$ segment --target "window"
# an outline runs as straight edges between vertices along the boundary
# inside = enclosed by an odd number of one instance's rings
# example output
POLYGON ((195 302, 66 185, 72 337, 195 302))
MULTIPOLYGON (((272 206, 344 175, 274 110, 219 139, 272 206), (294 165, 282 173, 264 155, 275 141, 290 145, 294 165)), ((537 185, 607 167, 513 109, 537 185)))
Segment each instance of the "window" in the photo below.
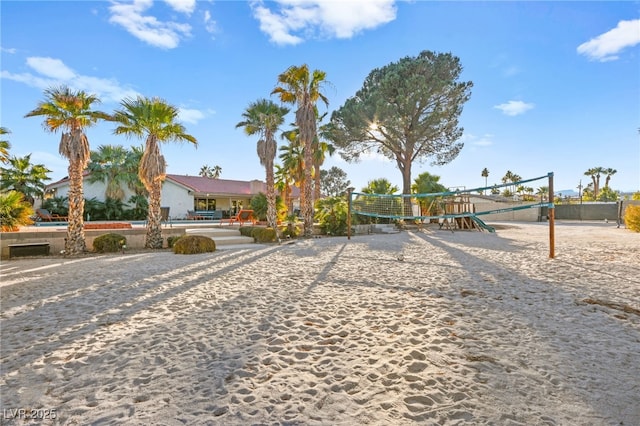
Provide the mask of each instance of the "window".
POLYGON ((194 201, 194 209, 200 211, 211 211, 216 210, 216 200, 214 199, 202 198, 195 198, 194 201))

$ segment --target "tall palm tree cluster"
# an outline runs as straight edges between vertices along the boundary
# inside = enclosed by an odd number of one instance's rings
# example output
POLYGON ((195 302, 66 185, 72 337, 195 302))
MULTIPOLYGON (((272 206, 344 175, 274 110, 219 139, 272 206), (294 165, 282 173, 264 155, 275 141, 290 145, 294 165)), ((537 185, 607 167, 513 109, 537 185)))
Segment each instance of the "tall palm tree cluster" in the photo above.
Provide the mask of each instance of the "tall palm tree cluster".
MULTIPOLYGON (((58 152, 69 161, 68 172, 70 186, 68 196, 69 209, 65 253, 69 255, 81 253, 86 250, 83 217, 84 208, 83 173, 91 159, 91 152, 85 130, 101 121, 109 121, 117 123, 114 134, 129 137, 145 138, 145 146, 137 166, 138 175, 149 196, 149 204, 145 248, 162 248, 160 201, 162 183, 166 173, 166 163, 160 149, 160 143, 172 141, 180 142, 186 141, 197 145, 196 138, 186 132, 186 128, 177 122, 178 112, 177 108, 158 98, 139 97, 123 99, 120 109, 111 115, 93 108, 101 102, 97 97, 81 90, 75 91, 66 86, 48 88, 45 92, 45 99, 33 110, 26 114, 26 117, 44 117, 43 127, 53 133, 62 132, 58 152)), ((96 166, 94 179, 106 179, 108 196, 116 198, 121 197, 121 176, 114 172, 117 165, 136 168, 134 164, 125 164, 128 160, 118 148, 110 147, 101 147, 94 162, 96 166)), ((134 181, 123 182, 135 187, 134 181)))
POLYGON ((610 180, 613 175, 617 173, 617 170, 610 168, 598 167, 594 167, 585 171, 584 175, 589 176, 592 180, 585 191, 587 192, 591 192, 594 200, 597 200, 601 194, 602 189, 600 185, 600 179, 603 174, 605 177, 605 183, 604 185, 605 191, 609 191, 609 186, 610 180))
POLYGON ((270 95, 276 95, 283 104, 290 104, 296 106, 294 129, 282 132, 282 136, 289 144, 280 147, 282 165, 274 165, 277 148, 275 136, 290 110, 267 99, 261 99, 250 104, 242 115, 243 119, 235 127, 242 127, 247 135, 258 135, 257 149, 261 164, 265 167, 267 187, 267 225, 276 229, 277 217, 275 195, 275 187, 281 190, 285 204, 289 206, 289 190, 292 183, 301 188, 301 211, 304 227, 303 236, 312 236, 314 213, 314 201, 320 198, 320 168, 327 152, 333 152, 333 147, 328 143, 321 140, 323 136, 323 127, 317 128, 325 115, 319 115, 317 105, 320 100, 328 106, 328 100, 321 90, 326 82, 326 73, 318 70, 310 71, 307 65, 291 66, 277 77, 278 84, 270 95))

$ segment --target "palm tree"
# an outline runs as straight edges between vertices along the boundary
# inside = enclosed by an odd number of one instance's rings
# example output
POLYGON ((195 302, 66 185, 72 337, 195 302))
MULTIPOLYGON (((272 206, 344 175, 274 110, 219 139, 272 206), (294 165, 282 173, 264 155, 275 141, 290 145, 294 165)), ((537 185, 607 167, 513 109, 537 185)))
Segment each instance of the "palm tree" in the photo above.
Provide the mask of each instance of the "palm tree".
POLYGON ((261 163, 266 169, 267 226, 277 230, 277 222, 276 199, 274 179, 274 161, 277 149, 277 144, 274 136, 284 121, 284 118, 290 109, 279 106, 273 102, 265 99, 260 99, 250 104, 242 115, 244 120, 236 124, 236 128, 243 127, 244 131, 247 135, 259 134, 259 140, 257 144, 257 152, 261 163))
POLYGON ((49 180, 48 173, 53 172, 41 164, 32 164, 30 160, 31 154, 21 157, 10 157, 8 161, 10 167, 6 168, 0 168, 0 172, 2 176, 2 180, 0 183, 0 189, 5 190, 14 190, 22 194, 25 200, 33 205, 36 197, 43 197, 45 185, 44 181, 49 180))
POLYGON ((121 145, 116 146, 112 145, 100 145, 97 151, 91 151, 91 160, 88 166, 90 173, 88 179, 90 183, 101 182, 106 182, 105 198, 122 201, 125 197, 125 193, 122 186, 129 180, 126 175, 126 170, 128 151, 121 145))
POLYGON ((600 180, 601 174, 605 173, 605 169, 602 167, 595 167, 589 169, 583 174, 591 177, 593 185, 593 195, 594 199, 597 199, 600 189, 600 180))
POLYGON ((70 255, 81 253, 86 250, 83 222, 84 199, 83 188, 83 172, 90 159, 90 150, 88 138, 84 132, 86 128, 93 126, 101 120, 110 120, 111 116, 103 112, 91 109, 93 105, 101 101, 94 95, 81 91, 74 91, 65 86, 45 90, 45 100, 39 103, 37 108, 28 113, 24 117, 45 116, 44 129, 54 133, 62 129, 61 140, 59 146, 59 153, 69 160, 68 172, 69 180, 69 210, 65 254, 70 255))
POLYGON ((399 191, 399 187, 391 183, 385 178, 379 178, 368 182, 367 186, 362 188, 362 192, 368 194, 386 194, 390 195, 395 193, 399 191))
MULTIPOLYGON (((449 189, 439 182, 440 180, 440 176, 430 174, 429 172, 422 173, 415 179, 411 189, 413 194, 425 194, 443 192, 445 192, 449 189)), ((430 197, 420 197, 418 200, 421 210, 422 215, 426 214, 430 215, 437 214, 438 203, 442 200, 443 196, 432 196, 430 197)))
POLYGON ((141 180, 138 173, 142 157, 144 153, 144 147, 142 146, 132 146, 127 153, 127 155, 124 166, 124 180, 128 188, 137 196, 142 196, 147 198, 148 192, 141 180))
POLYGON ((176 122, 179 110, 175 107, 158 98, 148 98, 139 96, 135 99, 129 97, 121 102, 122 109, 115 111, 114 119, 118 124, 113 134, 142 138, 146 136, 144 152, 141 159, 138 174, 140 179, 149 193, 149 205, 145 243, 146 248, 161 249, 163 244, 161 228, 161 195, 162 183, 166 174, 166 162, 161 152, 159 143, 171 141, 181 142, 186 141, 198 145, 195 137, 187 133, 184 126, 176 122))
MULTIPOLYGON (((287 178, 286 180, 293 183, 297 188, 302 188, 305 176, 305 165, 301 147, 295 144, 291 143, 288 145, 279 146, 280 155, 278 156, 282 163, 281 170, 286 171, 287 178)), ((300 205, 304 205, 304 195, 303 191, 300 191, 300 205)))
POLYGON ((488 184, 487 183, 488 178, 489 174, 489 171, 486 167, 482 170, 481 175, 481 176, 485 178, 485 189, 483 190, 483 194, 486 194, 486 188, 488 184))
POLYGON ((222 171, 221 167, 217 165, 213 167, 212 167, 208 165, 203 165, 200 170, 199 172, 199 176, 204 177, 206 177, 214 179, 218 179, 222 171))
POLYGON ((202 177, 207 177, 211 178, 213 174, 213 170, 210 166, 206 165, 203 165, 200 170, 198 174, 202 177))
POLYGON ((291 204, 291 185, 295 184, 291 171, 282 165, 276 164, 274 176, 275 180, 275 187, 279 192, 284 204, 286 207, 288 212, 292 212, 293 208, 291 204))
POLYGON ((617 170, 610 168, 606 168, 603 172, 606 176, 605 184, 604 187, 607 188, 609 187, 609 184, 611 176, 617 173, 617 170))
MULTIPOLYGON (((10 142, 5 140, 0 140, 0 163, 4 163, 4 164, 8 163, 9 155, 9 150, 11 146, 10 142)), ((0 135, 5 135, 11 133, 9 130, 3 127, 0 127, 0 135)))
POLYGON ((542 202, 546 198, 549 192, 549 187, 547 186, 542 186, 537 189, 537 193, 540 197, 542 202))
MULTIPOLYGON (((328 105, 328 100, 321 91, 322 86, 326 78, 326 73, 318 70, 310 72, 307 64, 300 66, 292 66, 277 77, 280 85, 273 90, 271 94, 277 94, 282 102, 297 105, 295 122, 300 131, 300 140, 303 147, 304 162, 308 165, 313 164, 313 142, 316 136, 317 101, 321 101, 328 105)), ((302 191, 303 206, 301 206, 303 218, 304 237, 312 236, 314 214, 311 188, 312 182, 312 167, 306 167, 302 191)))

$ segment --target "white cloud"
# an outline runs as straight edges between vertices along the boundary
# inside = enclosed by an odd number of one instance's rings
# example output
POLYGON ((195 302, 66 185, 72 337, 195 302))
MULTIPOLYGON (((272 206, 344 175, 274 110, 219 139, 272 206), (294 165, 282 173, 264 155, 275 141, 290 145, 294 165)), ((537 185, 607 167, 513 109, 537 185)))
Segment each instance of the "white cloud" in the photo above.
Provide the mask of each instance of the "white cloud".
POLYGON ((165 0, 166 3, 173 9, 178 12, 184 13, 188 15, 194 11, 196 4, 196 0, 165 0))
POLYGON ((197 123, 205 117, 205 115, 202 111, 195 109, 179 108, 178 120, 193 124, 197 123))
MULTIPOLYGON (((177 47, 181 39, 190 35, 191 29, 191 25, 174 22, 162 22, 152 16, 145 16, 144 12, 152 6, 152 0, 134 0, 134 3, 119 3, 115 2, 108 8, 112 14, 110 22, 121 26, 137 38, 153 46, 170 49, 177 47)), ((183 6, 180 11, 184 11, 186 2, 171 1, 171 6, 175 8, 178 3, 183 6)))
POLYGON ((481 136, 477 136, 472 134, 465 133, 462 137, 461 140, 465 145, 469 145, 483 147, 490 146, 494 144, 493 139, 494 135, 490 134, 485 134, 481 136))
POLYGON ((58 59, 46 57, 28 57, 27 64, 35 73, 28 73, 14 74, 8 71, 4 70, 0 73, 0 77, 19 82, 44 90, 55 86, 66 85, 76 90, 83 90, 88 93, 97 95, 104 102, 119 102, 126 97, 135 97, 139 95, 135 90, 123 86, 115 80, 83 75, 77 73, 58 59))
POLYGON ((204 12, 204 22, 206 31, 212 34, 216 32, 217 32, 217 25, 216 21, 212 19, 211 14, 208 10, 204 12))
POLYGON ((505 115, 511 116, 515 116, 520 115, 531 109, 533 109, 535 105, 531 103, 528 103, 520 101, 507 101, 509 102, 494 106, 494 108, 501 110, 505 115))
POLYGON ((586 56, 590 59, 604 62, 618 59, 617 54, 625 48, 634 46, 640 43, 640 19, 635 20, 620 21, 615 28, 596 37, 578 46, 577 52, 586 56))
POLYGON ((278 11, 273 11, 261 0, 251 2, 254 16, 260 23, 260 29, 268 35, 272 42, 279 44, 297 44, 303 41, 303 37, 319 36, 341 38, 350 38, 361 31, 378 27, 395 19, 396 15, 395 0, 361 0, 339 1, 307 0, 278 0, 267 4, 277 6, 278 11))
POLYGON ((13 48, 8 48, 0 47, 0 51, 5 52, 11 54, 15 54, 17 51, 17 49, 13 48))
POLYGON ((72 80, 75 76, 75 72, 65 65, 61 60, 47 57, 29 57, 26 64, 40 74, 44 75, 44 76, 58 80, 72 80))

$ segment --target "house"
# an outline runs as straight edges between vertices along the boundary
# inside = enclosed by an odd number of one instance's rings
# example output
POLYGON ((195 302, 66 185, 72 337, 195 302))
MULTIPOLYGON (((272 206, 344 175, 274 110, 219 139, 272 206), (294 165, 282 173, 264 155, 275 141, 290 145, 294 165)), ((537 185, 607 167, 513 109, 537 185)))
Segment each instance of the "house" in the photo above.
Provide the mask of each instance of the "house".
MULTIPOLYGON (((218 210, 223 212, 223 217, 228 217, 235 214, 240 209, 249 207, 251 198, 261 192, 266 194, 266 184, 259 180, 244 181, 236 180, 218 179, 196 176, 167 174, 163 184, 161 196, 161 205, 170 209, 170 216, 175 219, 182 219, 187 217, 187 212, 195 210, 200 211, 205 210, 209 211, 218 210)), ((95 198, 101 201, 105 201, 105 194, 106 184, 102 182, 91 183, 88 178, 88 173, 85 171, 83 188, 85 199, 95 198)), ((69 189, 69 179, 65 178, 57 182, 47 185, 45 191, 46 197, 66 197, 69 189)), ((299 188, 292 187, 292 197, 294 206, 299 205, 299 188)), ((125 202, 133 194, 128 188, 123 188, 125 192, 125 202)))

